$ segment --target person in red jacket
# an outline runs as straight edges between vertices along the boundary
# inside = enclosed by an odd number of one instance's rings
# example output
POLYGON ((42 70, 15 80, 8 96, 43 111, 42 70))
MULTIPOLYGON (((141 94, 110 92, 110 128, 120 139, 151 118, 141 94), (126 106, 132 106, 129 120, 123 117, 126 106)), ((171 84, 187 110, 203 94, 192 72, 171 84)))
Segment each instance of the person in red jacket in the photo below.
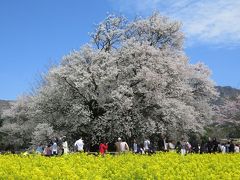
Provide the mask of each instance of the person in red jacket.
POLYGON ((107 144, 105 139, 104 138, 100 144, 99 149, 100 154, 101 154, 103 157, 108 149, 108 142, 107 144))

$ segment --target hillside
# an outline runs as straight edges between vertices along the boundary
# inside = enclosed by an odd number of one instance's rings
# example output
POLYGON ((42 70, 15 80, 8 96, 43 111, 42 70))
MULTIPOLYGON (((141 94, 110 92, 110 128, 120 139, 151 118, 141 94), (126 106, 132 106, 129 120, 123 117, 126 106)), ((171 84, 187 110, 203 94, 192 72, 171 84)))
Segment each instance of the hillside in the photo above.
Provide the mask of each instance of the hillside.
POLYGON ((2 111, 6 109, 9 109, 11 106, 11 102, 12 102, 14 101, 0 100, 0 116, 2 112, 2 111))
POLYGON ((234 100, 236 97, 240 95, 240 89, 233 88, 229 86, 216 86, 217 91, 220 93, 220 98, 218 99, 224 100, 224 98, 229 98, 234 100))

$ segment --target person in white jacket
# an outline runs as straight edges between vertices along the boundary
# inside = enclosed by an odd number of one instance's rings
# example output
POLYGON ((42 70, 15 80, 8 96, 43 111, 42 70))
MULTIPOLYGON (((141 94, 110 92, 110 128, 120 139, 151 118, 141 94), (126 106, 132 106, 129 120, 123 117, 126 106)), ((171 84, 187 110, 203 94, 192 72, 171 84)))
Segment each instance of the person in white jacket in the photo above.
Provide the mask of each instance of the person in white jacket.
POLYGON ((144 151, 145 153, 149 153, 150 147, 149 148, 150 144, 150 140, 146 139, 144 141, 144 151))
POLYGON ((74 145, 76 148, 78 152, 83 152, 84 143, 81 137, 80 139, 76 141, 74 145))
POLYGON ((235 153, 239 153, 240 149, 239 147, 239 143, 238 146, 236 143, 235 148, 235 153))
POLYGON ((222 144, 220 145, 220 149, 223 155, 224 154, 226 153, 226 148, 224 144, 222 144))

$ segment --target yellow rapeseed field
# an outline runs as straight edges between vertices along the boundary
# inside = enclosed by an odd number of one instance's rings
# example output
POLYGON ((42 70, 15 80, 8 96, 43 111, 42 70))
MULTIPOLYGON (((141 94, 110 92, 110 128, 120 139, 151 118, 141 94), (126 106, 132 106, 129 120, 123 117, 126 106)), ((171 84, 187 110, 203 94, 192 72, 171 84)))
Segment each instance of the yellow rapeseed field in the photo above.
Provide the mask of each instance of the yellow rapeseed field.
POLYGON ((240 154, 202 154, 204 155, 194 154, 183 156, 173 153, 159 153, 151 156, 145 155, 126 154, 115 156, 108 155, 104 157, 82 154, 72 154, 55 157, 46 157, 39 155, 30 155, 26 156, 22 155, 0 155, 0 179, 88 179, 92 180, 103 179, 153 179, 211 179, 215 180, 220 179, 240 179, 240 154))

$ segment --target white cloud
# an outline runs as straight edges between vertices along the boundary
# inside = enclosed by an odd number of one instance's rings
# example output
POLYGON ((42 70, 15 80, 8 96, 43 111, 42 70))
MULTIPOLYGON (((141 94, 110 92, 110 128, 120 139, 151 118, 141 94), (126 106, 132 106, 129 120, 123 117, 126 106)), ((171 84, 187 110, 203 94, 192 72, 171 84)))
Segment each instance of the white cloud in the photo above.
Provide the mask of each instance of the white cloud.
MULTIPOLYGON (((178 20, 182 21, 184 30, 188 41, 187 43, 191 42, 192 44, 201 43, 209 43, 222 46, 226 46, 231 47, 240 45, 240 0, 178 0, 180 1, 172 0, 124 0, 117 1, 117 6, 120 11, 136 14, 140 14, 147 15, 154 10, 158 10, 162 13, 169 16, 173 17, 178 20)), ((113 1, 110 2, 114 3, 113 1)))

